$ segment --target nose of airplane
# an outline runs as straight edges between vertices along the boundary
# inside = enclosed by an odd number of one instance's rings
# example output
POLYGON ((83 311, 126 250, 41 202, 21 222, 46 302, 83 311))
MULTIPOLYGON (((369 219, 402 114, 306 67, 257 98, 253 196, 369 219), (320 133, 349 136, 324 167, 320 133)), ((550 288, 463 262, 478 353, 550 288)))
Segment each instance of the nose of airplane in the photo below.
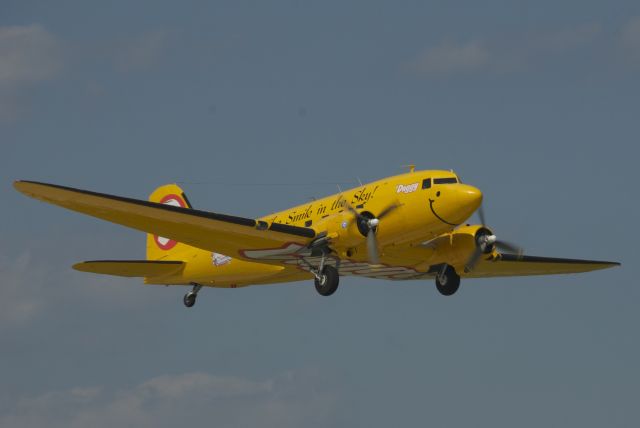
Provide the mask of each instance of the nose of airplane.
POLYGON ((481 205, 483 197, 482 193, 478 188, 464 184, 457 184, 456 194, 458 202, 458 208, 455 215, 455 223, 461 224, 471 216, 481 205))

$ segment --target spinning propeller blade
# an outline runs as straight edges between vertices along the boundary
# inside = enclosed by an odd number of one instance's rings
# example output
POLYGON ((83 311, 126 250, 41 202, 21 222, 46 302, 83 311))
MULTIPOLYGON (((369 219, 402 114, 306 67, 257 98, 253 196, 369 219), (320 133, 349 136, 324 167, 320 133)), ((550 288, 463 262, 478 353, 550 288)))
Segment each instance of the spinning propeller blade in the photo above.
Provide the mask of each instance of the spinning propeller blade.
POLYGON ((518 255, 522 255, 523 253, 523 249, 515 244, 508 242, 509 241, 496 240, 495 244, 497 248, 499 248, 511 253, 517 254, 518 255))
MULTIPOLYGON (((394 202, 382 210, 377 217, 372 218, 361 214, 347 202, 346 207, 349 212, 352 213, 358 222, 366 231, 367 248, 369 261, 373 264, 379 264, 379 246, 377 236, 377 230, 381 220, 382 219, 387 216, 402 205, 394 202)), ((363 233, 365 232, 361 229, 363 233)))
POLYGON ((370 229, 367 235, 367 248, 368 252, 369 260, 372 264, 379 264, 379 255, 377 239, 374 229, 370 229))
POLYGON ((483 204, 481 204, 478 209, 477 212, 480 222, 481 225, 485 226, 486 224, 485 215, 484 213, 483 204))
MULTIPOLYGON (((468 272, 472 271, 480 260, 483 253, 488 254, 496 248, 521 256, 523 253, 523 249, 517 245, 506 241, 498 240, 496 236, 488 233, 490 233, 487 229, 484 233, 480 231, 476 236, 476 248, 465 265, 465 271, 468 272)), ((478 208, 477 212, 481 225, 486 227, 486 221, 483 204, 478 208)))
POLYGON ((397 203, 393 203, 388 206, 378 214, 377 219, 379 219, 379 220, 383 218, 392 212, 396 209, 400 207, 401 205, 397 203))

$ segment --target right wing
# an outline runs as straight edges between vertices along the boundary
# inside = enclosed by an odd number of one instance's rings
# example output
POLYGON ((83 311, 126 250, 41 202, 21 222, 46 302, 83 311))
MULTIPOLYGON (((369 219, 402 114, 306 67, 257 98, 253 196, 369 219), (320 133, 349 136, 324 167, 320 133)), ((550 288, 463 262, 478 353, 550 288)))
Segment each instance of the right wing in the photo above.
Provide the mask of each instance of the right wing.
POLYGON ((527 276, 578 273, 604 269, 621 265, 615 262, 545 257, 507 254, 501 254, 494 259, 480 260, 470 273, 466 273, 462 276, 473 278, 511 276, 527 276))
POLYGON ((294 251, 305 248, 316 235, 314 229, 274 223, 270 224, 263 221, 192 209, 100 193, 51 184, 28 181, 15 181, 14 187, 27 196, 101 219, 184 243, 204 250, 213 251, 249 261, 260 261, 253 257, 248 257, 244 254, 257 254, 276 251, 294 251))

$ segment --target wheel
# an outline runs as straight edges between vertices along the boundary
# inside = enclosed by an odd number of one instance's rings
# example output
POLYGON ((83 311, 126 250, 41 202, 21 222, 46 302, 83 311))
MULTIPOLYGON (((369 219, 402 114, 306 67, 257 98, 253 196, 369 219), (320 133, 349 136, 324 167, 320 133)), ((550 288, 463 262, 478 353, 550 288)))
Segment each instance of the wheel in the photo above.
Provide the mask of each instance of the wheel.
POLYGON ((194 306, 194 305, 196 301, 197 294, 190 292, 189 292, 184 295, 183 300, 185 306, 189 308, 194 306))
POLYGON ((333 294, 337 289, 339 284, 339 274, 336 268, 332 266, 325 266, 322 271, 320 275, 321 276, 320 280, 316 278, 315 281, 315 287, 318 293, 323 296, 329 296, 333 294))
POLYGON ((460 284, 460 276, 456 273, 454 268, 450 266, 447 266, 443 274, 436 276, 436 285, 437 289, 442 295, 446 296, 450 296, 454 294, 458 289, 460 284))

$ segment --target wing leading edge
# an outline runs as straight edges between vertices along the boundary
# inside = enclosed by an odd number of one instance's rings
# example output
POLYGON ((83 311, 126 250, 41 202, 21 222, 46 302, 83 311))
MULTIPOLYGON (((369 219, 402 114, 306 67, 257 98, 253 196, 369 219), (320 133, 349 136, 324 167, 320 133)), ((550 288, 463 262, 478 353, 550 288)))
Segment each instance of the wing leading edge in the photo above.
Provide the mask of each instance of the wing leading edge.
POLYGON ((13 186, 22 193, 33 198, 141 231, 158 235, 209 251, 214 251, 235 257, 252 261, 244 256, 243 251, 280 248, 294 243, 305 247, 315 236, 314 229, 273 223, 272 225, 252 219, 180 207, 51 184, 29 181, 16 181, 13 186))

